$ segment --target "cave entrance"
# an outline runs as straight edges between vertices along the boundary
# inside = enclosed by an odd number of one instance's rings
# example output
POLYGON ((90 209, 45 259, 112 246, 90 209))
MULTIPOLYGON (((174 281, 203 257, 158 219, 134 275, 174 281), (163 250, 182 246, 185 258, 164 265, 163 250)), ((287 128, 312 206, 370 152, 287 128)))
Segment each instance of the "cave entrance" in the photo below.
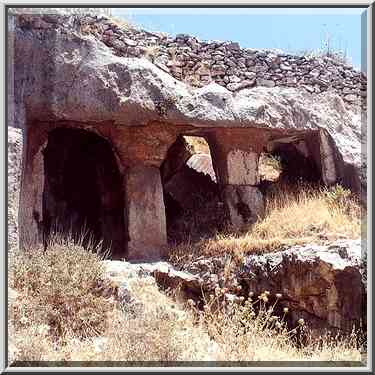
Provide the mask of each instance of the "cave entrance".
POLYGON ((190 240, 194 241, 213 234, 223 228, 224 209, 220 198, 220 194, 214 169, 213 170, 210 148, 204 137, 198 136, 180 136, 168 151, 166 158, 161 167, 161 171, 166 217, 168 241, 178 243, 190 240))
POLYGON ((118 169, 114 155, 110 145, 105 139, 91 132, 78 129, 57 128, 49 133, 47 146, 44 151, 44 163, 45 177, 43 197, 43 235, 45 246, 52 233, 57 233, 70 236, 76 241, 81 241, 84 246, 100 246, 103 251, 110 251, 112 257, 125 256, 127 243, 124 219, 124 197, 122 185, 122 177, 118 169))
POLYGON ((311 185, 319 185, 323 182, 322 179, 319 141, 317 133, 312 132, 308 134, 291 135, 286 137, 274 139, 268 143, 264 153, 260 154, 259 169, 261 184, 261 188, 266 192, 269 187, 278 184, 290 185, 291 187, 300 185, 301 183, 311 185))

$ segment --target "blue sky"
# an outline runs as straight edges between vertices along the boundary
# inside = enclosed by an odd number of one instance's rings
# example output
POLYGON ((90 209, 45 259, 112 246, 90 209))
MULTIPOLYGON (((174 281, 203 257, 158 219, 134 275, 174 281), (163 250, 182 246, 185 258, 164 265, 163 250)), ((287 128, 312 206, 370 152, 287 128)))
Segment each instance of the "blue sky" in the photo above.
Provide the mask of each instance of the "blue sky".
POLYGON ((320 50, 324 48, 324 44, 329 38, 332 49, 345 52, 351 63, 358 69, 365 69, 366 63, 361 61, 361 14, 365 12, 365 8, 345 8, 304 8, 288 8, 284 9, 268 8, 247 8, 235 9, 213 8, 209 9, 199 8, 117 8, 112 10, 113 16, 121 17, 148 30, 165 32, 171 35, 182 33, 190 34, 202 40, 228 40, 240 42, 241 47, 260 49, 279 49, 286 52, 299 53, 303 51, 320 50))

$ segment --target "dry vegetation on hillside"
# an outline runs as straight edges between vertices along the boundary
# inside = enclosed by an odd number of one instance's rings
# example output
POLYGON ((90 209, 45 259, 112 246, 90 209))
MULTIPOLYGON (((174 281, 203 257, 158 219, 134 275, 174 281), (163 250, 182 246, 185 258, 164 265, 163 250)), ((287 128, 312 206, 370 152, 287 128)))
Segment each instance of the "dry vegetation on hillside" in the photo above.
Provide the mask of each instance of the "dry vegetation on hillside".
POLYGON ((215 237, 196 242, 187 242, 174 246, 170 254, 170 260, 176 264, 189 261, 201 255, 212 256, 223 254, 230 254, 240 259, 246 254, 275 251, 287 246, 299 245, 311 243, 319 243, 341 239, 351 239, 360 238, 364 226, 362 221, 363 213, 358 199, 348 191, 339 186, 328 188, 315 189, 306 185, 300 184, 293 188, 279 185, 266 196, 265 216, 253 225, 241 232, 233 232, 230 227, 226 232, 219 232, 215 237))
POLYGON ((354 344, 354 337, 342 340, 324 338, 320 343, 311 341, 301 348, 296 347, 293 337, 301 326, 288 330, 284 324, 284 317, 273 317, 272 306, 267 305, 267 291, 260 301, 245 301, 240 305, 217 305, 221 291, 211 297, 204 312, 197 311, 193 304, 178 302, 160 291, 155 283, 140 279, 133 280, 136 284, 137 298, 144 307, 134 314, 116 301, 112 294, 103 292, 103 271, 99 257, 75 245, 54 244, 46 253, 37 250, 16 255, 11 259, 10 276, 10 286, 16 294, 9 306, 10 311, 9 336, 10 360, 31 361, 89 361, 100 360, 120 361, 241 360, 282 360, 359 361, 361 357, 354 344), (263 304, 259 313, 255 314, 254 306, 257 302, 263 304))

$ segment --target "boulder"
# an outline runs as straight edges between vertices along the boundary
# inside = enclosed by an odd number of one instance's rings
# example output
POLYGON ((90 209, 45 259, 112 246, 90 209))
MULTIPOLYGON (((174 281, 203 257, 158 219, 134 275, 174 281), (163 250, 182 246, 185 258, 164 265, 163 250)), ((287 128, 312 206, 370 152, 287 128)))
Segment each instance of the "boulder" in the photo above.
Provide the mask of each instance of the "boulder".
MULTIPOLYGON (((245 256, 242 264, 232 265, 230 273, 226 271, 226 265, 230 264, 230 257, 219 256, 208 258, 201 257, 183 267, 185 272, 195 275, 200 281, 200 288, 206 294, 212 294, 216 288, 223 288, 228 293, 234 296, 247 298, 250 292, 254 294, 253 300, 266 291, 269 292, 269 306, 274 306, 275 315, 282 316, 284 308, 288 308, 286 319, 290 327, 296 327, 300 318, 304 319, 312 334, 321 334, 326 331, 350 334, 353 328, 366 328, 367 296, 367 261, 366 252, 360 240, 338 240, 324 245, 311 244, 307 245, 290 247, 280 251, 261 255, 257 254, 245 256), (280 294, 277 299, 276 294, 280 294)), ((197 288, 193 282, 189 287, 197 288)), ((197 294, 198 288, 191 291, 197 294)))
POLYGON ((246 185, 226 185, 223 189, 223 197, 228 210, 231 224, 235 227, 240 229, 249 224, 255 223, 264 213, 264 203, 262 194, 258 187, 246 185))
POLYGON ((263 255, 252 255, 247 257, 244 266, 239 275, 241 282, 247 289, 256 295, 268 290, 271 294, 281 293, 282 295, 278 303, 280 307, 288 307, 290 311, 289 315, 290 323, 294 326, 299 318, 303 318, 313 330, 327 328, 331 330, 337 329, 350 332, 354 327, 358 328, 361 324, 366 324, 366 266, 364 262, 362 245, 360 240, 339 240, 327 245, 314 245, 294 246, 286 250, 263 255))
POLYGON ((103 262, 106 271, 105 278, 118 286, 117 296, 124 304, 137 305, 137 284, 141 279, 145 281, 149 284, 156 284, 165 289, 178 290, 186 298, 193 298, 197 300, 201 297, 203 281, 199 276, 185 271, 179 271, 169 263, 161 261, 155 262, 133 263, 122 261, 110 261, 108 260, 103 262))

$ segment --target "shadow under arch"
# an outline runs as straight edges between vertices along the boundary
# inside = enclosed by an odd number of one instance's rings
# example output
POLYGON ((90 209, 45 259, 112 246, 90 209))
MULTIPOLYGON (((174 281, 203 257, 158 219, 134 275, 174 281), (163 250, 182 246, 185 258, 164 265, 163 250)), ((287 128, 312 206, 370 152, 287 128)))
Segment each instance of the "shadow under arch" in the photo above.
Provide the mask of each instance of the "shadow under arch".
POLYGON ((123 187, 123 178, 119 169, 115 154, 108 140, 94 132, 78 128, 58 127, 49 131, 47 144, 43 151, 45 176, 43 194, 43 241, 46 246, 51 235, 57 232, 71 236, 76 241, 81 241, 84 246, 100 246, 104 251, 110 249, 112 258, 125 257, 127 252, 127 232, 125 214, 125 201, 123 187))

